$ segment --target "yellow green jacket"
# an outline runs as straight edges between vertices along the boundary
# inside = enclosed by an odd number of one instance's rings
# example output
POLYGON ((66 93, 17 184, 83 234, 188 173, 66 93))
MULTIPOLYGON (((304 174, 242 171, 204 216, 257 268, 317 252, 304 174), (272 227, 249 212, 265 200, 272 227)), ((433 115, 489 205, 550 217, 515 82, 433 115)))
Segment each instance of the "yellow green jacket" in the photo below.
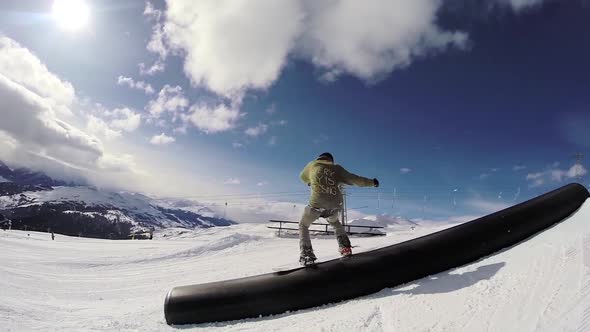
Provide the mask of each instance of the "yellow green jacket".
POLYGON ((330 161, 324 160, 315 160, 308 163, 300 174, 300 179, 311 187, 311 194, 309 204, 311 207, 328 209, 335 209, 342 208, 343 200, 341 189, 341 184, 354 185, 364 187, 370 187, 374 186, 373 179, 367 178, 350 173, 341 166, 330 161))

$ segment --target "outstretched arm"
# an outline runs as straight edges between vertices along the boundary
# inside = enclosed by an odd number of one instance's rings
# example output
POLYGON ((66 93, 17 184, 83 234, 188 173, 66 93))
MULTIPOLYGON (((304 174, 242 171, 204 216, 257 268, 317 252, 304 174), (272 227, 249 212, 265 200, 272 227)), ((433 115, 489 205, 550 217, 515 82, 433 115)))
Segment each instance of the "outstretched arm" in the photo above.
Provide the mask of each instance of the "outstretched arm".
POLYGON ((354 185, 364 187, 374 187, 378 186, 378 182, 373 179, 366 178, 349 172, 339 165, 337 168, 342 182, 349 185, 354 185))

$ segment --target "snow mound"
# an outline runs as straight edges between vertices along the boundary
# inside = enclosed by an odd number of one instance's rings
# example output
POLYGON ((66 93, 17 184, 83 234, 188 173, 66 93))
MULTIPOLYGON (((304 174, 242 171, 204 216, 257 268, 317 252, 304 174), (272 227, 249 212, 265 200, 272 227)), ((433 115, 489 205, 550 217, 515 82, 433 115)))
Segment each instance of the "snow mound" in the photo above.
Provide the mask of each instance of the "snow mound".
POLYGON ((249 242, 259 241, 262 238, 259 236, 237 233, 224 237, 211 243, 209 243, 203 246, 199 246, 186 250, 180 252, 175 254, 174 256, 179 257, 192 257, 224 250, 239 246, 249 242))
POLYGON ((239 233, 235 233, 209 242, 202 245, 196 246, 167 255, 134 261, 131 263, 143 263, 147 261, 156 261, 174 259, 184 259, 215 254, 219 252, 240 247, 248 243, 258 241, 263 238, 259 236, 239 233))

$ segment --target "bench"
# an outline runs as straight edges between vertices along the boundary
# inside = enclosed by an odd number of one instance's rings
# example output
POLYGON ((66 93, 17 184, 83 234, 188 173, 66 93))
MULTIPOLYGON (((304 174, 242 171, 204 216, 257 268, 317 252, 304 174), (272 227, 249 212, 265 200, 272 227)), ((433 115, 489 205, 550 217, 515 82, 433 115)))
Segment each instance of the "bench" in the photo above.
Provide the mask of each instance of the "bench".
MULTIPOLYGON (((383 229, 385 227, 378 226, 352 225, 343 225, 348 235, 354 235, 381 236, 386 234, 382 232, 371 232, 375 230, 383 229), (366 229, 366 231, 351 231, 351 228, 355 228, 366 229)), ((266 226, 270 229, 274 229, 278 230, 279 238, 281 235, 281 231, 285 230, 298 231, 298 227, 288 227, 293 224, 298 225, 299 223, 294 221, 274 220, 269 220, 269 222, 274 223, 278 223, 278 227, 273 225, 274 226, 266 226)), ((310 226, 309 231, 328 235, 334 234, 334 230, 329 230, 328 228, 331 224, 314 222, 310 226), (313 229, 312 226, 318 226, 325 229, 313 229)))

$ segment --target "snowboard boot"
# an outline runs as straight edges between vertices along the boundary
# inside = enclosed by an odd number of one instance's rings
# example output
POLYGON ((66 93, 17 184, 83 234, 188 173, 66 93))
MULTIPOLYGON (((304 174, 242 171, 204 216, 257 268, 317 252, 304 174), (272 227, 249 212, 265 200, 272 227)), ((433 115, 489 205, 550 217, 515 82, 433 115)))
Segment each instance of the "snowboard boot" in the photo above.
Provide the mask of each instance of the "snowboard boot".
POLYGON ((310 266, 315 264, 316 257, 305 256, 301 256, 299 260, 300 264, 305 267, 310 266))
POLYGON ((352 251, 351 247, 344 247, 340 248, 340 253, 342 257, 348 257, 352 255, 352 251))
POLYGON ((302 247, 301 249, 301 253, 299 261, 302 266, 309 266, 314 264, 316 259, 317 259, 311 247, 302 247))
POLYGON ((337 236, 337 241, 339 245, 339 251, 342 257, 347 257, 351 255, 352 255, 352 251, 351 247, 352 247, 349 239, 348 236, 337 236))

